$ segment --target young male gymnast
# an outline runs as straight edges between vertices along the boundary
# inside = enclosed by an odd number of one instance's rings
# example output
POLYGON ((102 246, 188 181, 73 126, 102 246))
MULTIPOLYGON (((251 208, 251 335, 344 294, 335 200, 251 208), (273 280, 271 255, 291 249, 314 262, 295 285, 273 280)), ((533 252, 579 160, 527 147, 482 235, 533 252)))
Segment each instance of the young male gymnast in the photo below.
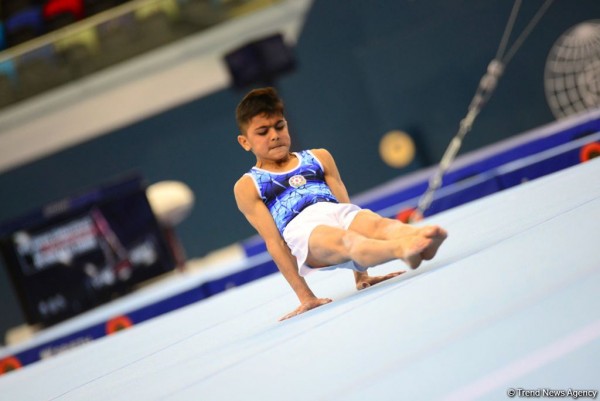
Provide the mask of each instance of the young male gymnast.
POLYGON ((401 259, 412 268, 417 268, 423 260, 432 259, 447 235, 445 230, 437 226, 414 227, 396 220, 384 218, 375 213, 352 204, 332 156, 326 149, 318 149, 290 152, 291 140, 284 114, 284 104, 273 88, 254 89, 245 96, 236 109, 236 118, 239 129, 238 142, 247 151, 251 151, 256 157, 256 165, 240 178, 233 188, 238 208, 263 239, 272 258, 300 301, 300 306, 280 319, 284 320, 330 302, 330 298, 318 298, 310 289, 303 277, 309 273, 324 268, 351 268, 354 272, 356 285, 359 290, 399 275, 401 271, 382 276, 369 276, 367 268, 395 259, 401 259))

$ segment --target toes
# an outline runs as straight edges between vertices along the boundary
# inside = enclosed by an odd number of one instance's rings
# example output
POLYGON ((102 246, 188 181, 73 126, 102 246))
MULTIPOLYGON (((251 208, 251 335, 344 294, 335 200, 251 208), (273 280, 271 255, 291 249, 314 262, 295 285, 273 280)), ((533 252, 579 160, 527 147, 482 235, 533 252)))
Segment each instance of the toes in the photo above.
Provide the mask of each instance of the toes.
POLYGON ((441 227, 437 226, 425 226, 427 227, 423 227, 422 235, 423 235, 428 238, 436 238, 440 237, 445 238, 446 234, 446 233, 441 227))
POLYGON ((421 254, 422 258, 426 260, 430 260, 435 257, 436 254, 441 245, 445 238, 439 238, 441 239, 433 240, 431 243, 421 254))

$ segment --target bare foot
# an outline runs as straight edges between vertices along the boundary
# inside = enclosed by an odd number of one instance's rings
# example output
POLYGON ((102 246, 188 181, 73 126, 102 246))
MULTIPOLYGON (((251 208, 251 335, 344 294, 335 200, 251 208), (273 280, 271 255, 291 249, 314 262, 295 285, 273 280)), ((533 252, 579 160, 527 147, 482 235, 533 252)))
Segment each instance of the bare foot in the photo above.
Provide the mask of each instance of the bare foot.
POLYGON ((413 234, 397 240, 399 243, 399 258, 403 260, 414 270, 421 264, 422 260, 429 260, 434 257, 442 243, 447 237, 446 231, 437 226, 426 226, 421 228, 417 228, 413 234))
POLYGON ((431 260, 436 255, 437 251, 443 242, 447 237, 447 232, 439 226, 427 226, 423 228, 425 236, 431 239, 431 243, 429 245, 421 254, 422 258, 425 260, 431 260))

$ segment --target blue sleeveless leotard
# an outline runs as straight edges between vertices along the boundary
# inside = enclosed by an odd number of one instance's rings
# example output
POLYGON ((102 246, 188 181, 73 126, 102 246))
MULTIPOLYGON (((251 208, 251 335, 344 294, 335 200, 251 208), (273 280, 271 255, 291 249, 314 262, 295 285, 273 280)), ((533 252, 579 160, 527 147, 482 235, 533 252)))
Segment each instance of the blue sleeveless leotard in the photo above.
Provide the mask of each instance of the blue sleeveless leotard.
POLYGON ((318 202, 328 202, 339 203, 325 182, 323 168, 321 164, 311 151, 305 150, 295 154, 300 161, 299 166, 287 172, 277 173, 254 167, 248 173, 253 179, 260 196, 272 215, 281 235, 288 223, 307 207, 318 202))

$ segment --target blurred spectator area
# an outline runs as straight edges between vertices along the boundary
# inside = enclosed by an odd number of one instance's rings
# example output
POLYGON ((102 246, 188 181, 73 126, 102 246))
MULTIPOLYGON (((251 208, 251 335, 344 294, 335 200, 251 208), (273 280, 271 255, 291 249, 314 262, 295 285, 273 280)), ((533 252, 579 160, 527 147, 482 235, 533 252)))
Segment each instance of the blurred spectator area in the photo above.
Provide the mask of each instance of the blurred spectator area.
POLYGON ((281 1, 277 0, 0 0, 0 108, 6 107, 69 82, 79 79, 133 57, 201 31, 226 20, 250 13, 281 1))

